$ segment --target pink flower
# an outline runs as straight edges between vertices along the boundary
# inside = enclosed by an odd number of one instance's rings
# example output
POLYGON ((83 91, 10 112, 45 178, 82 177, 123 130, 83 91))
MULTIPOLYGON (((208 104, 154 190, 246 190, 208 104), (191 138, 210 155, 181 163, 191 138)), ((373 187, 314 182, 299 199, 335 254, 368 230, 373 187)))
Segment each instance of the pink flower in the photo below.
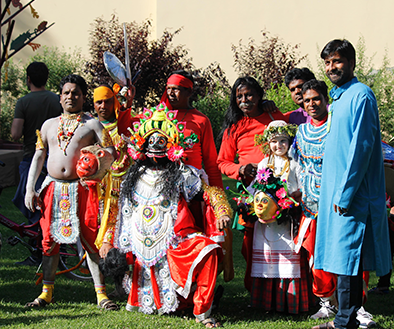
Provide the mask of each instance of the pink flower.
POLYGON ((281 199, 285 198, 287 195, 286 191, 283 187, 281 188, 276 192, 276 196, 281 199))
POLYGON ((156 109, 159 111, 164 111, 166 109, 166 105, 165 102, 163 102, 159 104, 156 106, 156 109))
POLYGON ((143 154, 143 153, 136 150, 132 147, 129 147, 127 150, 128 154, 132 157, 133 160, 144 160, 145 158, 145 154, 143 154))
POLYGON ((290 208, 293 204, 293 202, 289 199, 282 199, 278 201, 278 205, 283 209, 285 209, 290 208))
POLYGON ((172 146, 168 151, 167 153, 168 157, 169 160, 174 162, 178 160, 182 157, 184 153, 184 149, 180 146, 172 146))
POLYGON ((267 182, 267 181, 271 175, 268 169, 269 168, 264 168, 262 169, 257 172, 257 179, 259 182, 263 182, 261 181, 267 182))

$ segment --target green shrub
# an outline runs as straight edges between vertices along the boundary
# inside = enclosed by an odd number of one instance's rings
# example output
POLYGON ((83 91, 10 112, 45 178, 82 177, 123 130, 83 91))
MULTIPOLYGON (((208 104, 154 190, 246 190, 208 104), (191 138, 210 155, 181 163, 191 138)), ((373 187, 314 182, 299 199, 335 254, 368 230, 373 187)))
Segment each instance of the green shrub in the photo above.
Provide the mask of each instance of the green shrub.
MULTIPOLYGON (((382 139, 384 141, 393 144, 394 128, 394 68, 390 67, 390 61, 386 51, 380 68, 374 70, 372 62, 376 53, 369 57, 366 55, 367 49, 364 38, 362 35, 355 46, 356 52, 356 65, 354 73, 358 80, 371 88, 376 96, 379 111, 382 139)), ((318 78, 324 80, 327 84, 330 90, 334 86, 325 75, 325 70, 323 61, 319 58, 318 63, 319 71, 317 75, 318 78)))
POLYGON ((299 106, 293 102, 290 92, 285 83, 275 84, 271 83, 271 88, 267 90, 266 91, 266 98, 275 102, 276 105, 282 113, 285 113, 291 111, 296 110, 299 106))
POLYGON ((83 71, 85 63, 85 59, 81 56, 80 49, 74 49, 71 53, 71 49, 67 52, 63 47, 61 51, 58 47, 50 47, 44 46, 42 51, 35 55, 30 58, 28 63, 24 67, 24 72, 26 72, 26 68, 32 61, 43 62, 47 65, 49 71, 49 75, 48 80, 46 85, 46 89, 51 91, 55 93, 59 93, 59 85, 62 78, 70 74, 74 74, 83 75, 83 71))
POLYGON ((62 78, 72 73, 81 74, 83 69, 84 61, 77 49, 70 53, 55 47, 49 47, 44 46, 42 52, 31 57, 24 66, 20 62, 16 63, 10 60, 5 63, 1 71, 1 93, 0 132, 0 139, 12 141, 11 134, 11 127, 14 114, 15 105, 17 100, 27 94, 29 91, 26 85, 26 70, 28 65, 33 61, 44 62, 47 66, 49 70, 49 77, 46 85, 46 89, 59 94, 59 85, 62 78))
POLYGON ((198 96, 197 101, 193 102, 193 106, 198 110, 206 115, 210 120, 212 127, 215 140, 221 130, 224 117, 224 115, 229 105, 230 99, 229 89, 226 90, 218 86, 211 92, 204 96, 198 96))

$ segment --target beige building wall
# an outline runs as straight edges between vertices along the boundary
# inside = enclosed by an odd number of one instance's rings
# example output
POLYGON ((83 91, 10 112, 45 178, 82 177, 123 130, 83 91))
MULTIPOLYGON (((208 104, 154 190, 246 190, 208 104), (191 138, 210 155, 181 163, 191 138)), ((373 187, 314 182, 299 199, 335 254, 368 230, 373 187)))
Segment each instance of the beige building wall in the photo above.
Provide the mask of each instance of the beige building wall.
MULTIPOLYGON (((114 14, 119 16, 120 22, 127 21, 141 22, 149 17, 154 23, 153 33, 159 37, 166 28, 172 31, 180 27, 184 27, 174 40, 174 44, 184 44, 197 67, 205 67, 215 61, 220 63, 232 84, 238 75, 234 72, 231 45, 242 39, 244 44, 251 38, 261 40, 261 30, 265 29, 273 35, 281 37, 285 42, 293 45, 299 44, 300 55, 308 54, 309 63, 316 69, 320 49, 329 41, 335 38, 346 38, 355 45, 361 35, 366 39, 367 55, 372 56, 375 52, 374 64, 377 68, 381 63, 386 48, 393 67, 394 65, 394 21, 391 16, 394 11, 394 0, 378 0, 374 2, 363 0, 333 0, 329 1, 313 0, 296 1, 292 0, 246 0, 242 1, 226 0, 126 0, 120 1, 98 0, 37 0, 32 4, 40 15, 40 20, 33 20, 28 9, 17 18, 15 35, 39 24, 42 19, 56 24, 34 41, 43 44, 74 49, 76 47, 80 48, 82 53, 88 56, 89 27, 95 18, 100 16, 107 20, 114 14)), ((25 58, 34 54, 30 47, 26 47, 16 58, 25 58)))

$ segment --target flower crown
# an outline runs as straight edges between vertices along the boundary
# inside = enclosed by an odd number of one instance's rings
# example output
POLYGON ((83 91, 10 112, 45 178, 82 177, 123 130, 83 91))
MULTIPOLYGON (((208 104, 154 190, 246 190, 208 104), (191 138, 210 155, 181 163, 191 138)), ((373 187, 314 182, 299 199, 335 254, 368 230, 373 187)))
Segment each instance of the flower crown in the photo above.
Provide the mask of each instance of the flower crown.
POLYGON ((270 125, 265 129, 263 134, 256 134, 254 138, 254 142, 255 142, 254 146, 260 146, 260 148, 265 155, 270 153, 269 143, 273 138, 278 137, 285 137, 291 139, 295 137, 298 128, 297 125, 291 124, 287 124, 285 125, 270 125))
POLYGON ((169 160, 174 162, 182 159, 185 150, 191 149, 199 140, 197 135, 193 133, 189 136, 185 137, 184 134, 186 126, 186 122, 177 120, 176 118, 178 111, 176 110, 169 110, 164 102, 150 109, 144 108, 141 120, 132 123, 132 127, 128 128, 131 134, 130 138, 124 137, 129 144, 128 153, 135 160, 145 160, 144 145, 148 137, 155 132, 159 132, 167 137, 167 155, 169 160))

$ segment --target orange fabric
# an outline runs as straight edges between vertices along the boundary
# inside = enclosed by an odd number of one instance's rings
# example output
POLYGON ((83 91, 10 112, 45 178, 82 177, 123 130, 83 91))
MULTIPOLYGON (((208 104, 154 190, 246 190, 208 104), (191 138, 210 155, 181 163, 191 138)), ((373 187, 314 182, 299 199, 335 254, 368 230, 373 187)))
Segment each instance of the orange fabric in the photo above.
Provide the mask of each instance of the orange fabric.
MULTIPOLYGON (((95 253, 99 251, 94 244, 98 231, 98 223, 97 219, 98 213, 98 197, 97 190, 95 185, 84 188, 79 183, 78 190, 78 215, 80 223, 80 230, 81 242, 85 250, 86 250, 90 253, 95 253)), ((51 256, 59 253, 59 244, 55 243, 50 233, 50 229, 52 214, 53 195, 55 182, 51 182, 44 190, 41 194, 42 198, 42 213, 40 222, 43 238, 42 242, 43 252, 44 256, 51 256)))
MULTIPOLYGON (((228 136, 228 129, 224 131, 222 142, 217 161, 220 172, 234 179, 239 179, 239 170, 241 166, 251 163, 255 163, 257 164, 265 157, 258 146, 254 146, 254 138, 256 134, 263 134, 265 129, 272 120, 267 112, 253 118, 244 117, 235 125, 231 128, 232 132, 230 136, 228 136), (238 154, 238 163, 233 162, 238 154)), ((282 120, 286 121, 286 117, 279 111, 270 114, 276 120, 282 120)))
POLYGON ((201 228, 197 227, 195 220, 183 196, 181 194, 178 204, 178 212, 177 219, 174 224, 174 232, 178 235, 182 237, 186 237, 187 235, 192 234, 198 232, 202 232, 201 228))
POLYGON ((151 283, 154 297, 154 301, 157 308, 157 309, 161 309, 162 305, 160 298, 160 291, 156 280, 156 276, 154 271, 154 267, 153 265, 150 269, 151 283))
POLYGON ((134 264, 132 278, 132 284, 131 289, 129 293, 128 300, 127 304, 128 303, 129 305, 138 307, 139 306, 138 299, 138 291, 139 287, 138 280, 140 273, 141 269, 141 265, 139 261, 137 259, 134 264))
POLYGON ((113 97, 114 99, 114 106, 115 114, 116 118, 118 118, 118 114, 121 106, 116 96, 113 91, 109 88, 105 86, 101 86, 95 89, 94 90, 93 101, 96 102, 96 101, 109 99, 113 97))
POLYGON ((313 279, 313 284, 312 286, 314 295, 318 297, 329 297, 333 295, 336 289, 337 283, 337 279, 336 274, 315 269, 314 266, 311 268, 313 279))

